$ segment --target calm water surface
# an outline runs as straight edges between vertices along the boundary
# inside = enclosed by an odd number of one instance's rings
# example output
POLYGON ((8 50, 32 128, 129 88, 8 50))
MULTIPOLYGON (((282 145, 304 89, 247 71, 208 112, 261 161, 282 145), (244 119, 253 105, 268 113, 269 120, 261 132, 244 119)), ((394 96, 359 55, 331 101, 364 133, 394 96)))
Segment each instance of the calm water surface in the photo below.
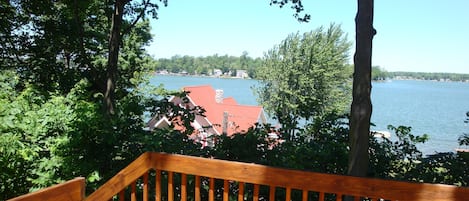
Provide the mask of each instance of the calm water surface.
MULTIPOLYGON (((373 130, 387 130, 387 125, 400 126, 398 125, 412 126, 412 134, 422 134, 427 133, 430 137, 430 141, 418 147, 425 153, 430 154, 436 152, 441 152, 454 151, 455 148, 468 148, 466 147, 460 147, 457 142, 457 138, 464 133, 469 133, 469 127, 464 122, 465 118, 465 114, 469 109, 469 83, 451 82, 418 81, 412 80, 393 80, 388 82, 373 83, 372 94, 373 111, 372 122, 377 126, 370 128, 373 130)), ((201 77, 165 76, 156 76, 151 79, 151 83, 156 85, 160 84, 164 84, 165 88, 177 90, 185 86, 203 85, 208 84, 217 89, 223 89, 225 97, 232 96, 241 104, 254 105, 258 104, 251 88, 259 83, 255 80, 232 79, 201 77)))

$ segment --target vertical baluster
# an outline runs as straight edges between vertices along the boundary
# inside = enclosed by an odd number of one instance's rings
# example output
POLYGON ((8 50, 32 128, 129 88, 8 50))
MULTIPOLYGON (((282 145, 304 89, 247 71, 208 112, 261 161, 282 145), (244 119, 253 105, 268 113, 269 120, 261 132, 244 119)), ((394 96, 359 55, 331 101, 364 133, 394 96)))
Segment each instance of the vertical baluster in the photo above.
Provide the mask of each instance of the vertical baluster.
POLYGON ((286 201, 291 201, 291 189, 292 188, 288 187, 286 189, 286 201))
POLYGON ((185 174, 181 174, 181 201, 186 201, 187 199, 187 175, 185 174))
POLYGON ((325 193, 323 192, 319 192, 319 201, 324 201, 325 197, 325 193))
POLYGON ((259 184, 254 184, 254 190, 253 201, 258 201, 259 199, 259 184))
POLYGON ((149 177, 148 179, 149 175, 148 172, 146 172, 143 177, 143 201, 148 201, 148 183, 149 177))
POLYGON ((119 201, 125 201, 125 188, 121 190, 118 195, 119 197, 119 201))
POLYGON ((223 190, 224 188, 223 195, 223 201, 228 201, 229 197, 229 185, 228 180, 224 180, 223 190))
POLYGON ((209 201, 214 201, 214 192, 215 180, 214 178, 210 178, 209 185, 209 201))
POLYGON ((307 201, 308 197, 308 190, 303 190, 302 193, 302 201, 307 201))
POLYGON ((275 190, 276 190, 275 186, 270 186, 269 193, 269 201, 275 201, 275 190))
POLYGON ((135 201, 137 200, 136 197, 136 181, 134 181, 131 185, 131 201, 135 201))
POLYGON ((341 194, 336 194, 336 201, 342 201, 342 199, 343 195, 341 194))
POLYGON ((201 200, 200 191, 200 176, 197 176, 196 174, 195 179, 195 201, 199 201, 201 200))
POLYGON ((155 200, 157 201, 161 201, 161 170, 156 170, 155 187, 155 200))
POLYGON ((238 197, 238 201, 244 201, 244 182, 239 182, 239 186, 238 197))
POLYGON ((168 172, 168 201, 174 201, 174 193, 173 189, 174 191, 173 178, 173 172, 169 172, 168 170, 167 174, 168 172))

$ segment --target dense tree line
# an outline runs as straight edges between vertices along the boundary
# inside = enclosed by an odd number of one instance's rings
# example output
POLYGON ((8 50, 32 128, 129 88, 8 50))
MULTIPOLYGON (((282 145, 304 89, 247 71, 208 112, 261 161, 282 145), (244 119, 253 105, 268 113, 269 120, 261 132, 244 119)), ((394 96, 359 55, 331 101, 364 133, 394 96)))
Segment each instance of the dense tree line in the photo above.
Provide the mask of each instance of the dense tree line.
POLYGON ((388 79, 412 79, 423 80, 446 81, 468 81, 469 79, 469 74, 447 73, 441 73, 419 72, 403 72, 405 71, 389 72, 385 70, 385 69, 378 66, 373 66, 372 69, 372 80, 377 81, 388 79))
POLYGON ((262 63, 262 58, 253 58, 249 56, 247 52, 243 52, 241 56, 233 56, 223 55, 221 56, 217 54, 210 56, 203 57, 183 56, 176 55, 168 59, 166 58, 162 58, 158 59, 156 64, 155 71, 160 71, 165 70, 172 73, 180 73, 184 72, 190 75, 212 75, 215 68, 221 70, 223 74, 230 76, 236 75, 236 70, 246 70, 251 78, 256 78, 256 69, 260 67, 262 63))
POLYGON ((419 72, 389 72, 389 77, 393 78, 410 79, 428 80, 445 81, 468 81, 469 79, 469 74, 446 73, 439 73, 419 72))

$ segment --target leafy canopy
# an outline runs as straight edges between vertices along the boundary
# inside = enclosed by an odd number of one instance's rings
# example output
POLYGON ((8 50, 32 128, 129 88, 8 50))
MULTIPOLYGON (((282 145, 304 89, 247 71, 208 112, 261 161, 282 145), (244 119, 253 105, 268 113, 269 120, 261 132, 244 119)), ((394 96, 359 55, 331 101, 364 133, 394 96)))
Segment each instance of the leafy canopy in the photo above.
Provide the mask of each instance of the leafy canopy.
POLYGON ((304 121, 309 122, 313 119, 335 111, 336 112, 344 113, 348 105, 350 98, 350 76, 346 67, 349 56, 349 52, 351 44, 342 30, 339 25, 332 24, 327 28, 321 27, 313 31, 302 34, 298 33, 290 35, 279 44, 275 46, 266 53, 264 65, 256 73, 259 80, 260 84, 255 90, 258 96, 258 100, 264 107, 268 113, 272 115, 288 130, 296 128, 300 121, 304 121))

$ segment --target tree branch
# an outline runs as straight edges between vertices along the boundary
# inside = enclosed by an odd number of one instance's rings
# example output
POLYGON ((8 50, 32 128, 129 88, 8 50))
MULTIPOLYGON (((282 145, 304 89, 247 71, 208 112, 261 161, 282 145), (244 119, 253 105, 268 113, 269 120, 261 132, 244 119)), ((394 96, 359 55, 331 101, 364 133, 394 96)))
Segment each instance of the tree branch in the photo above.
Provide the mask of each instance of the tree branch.
POLYGON ((121 34, 121 37, 129 33, 130 31, 144 15, 146 10, 147 10, 149 3, 150 5, 150 0, 147 0, 145 3, 145 0, 143 0, 142 5, 143 3, 144 7, 137 17, 134 20, 121 34))

